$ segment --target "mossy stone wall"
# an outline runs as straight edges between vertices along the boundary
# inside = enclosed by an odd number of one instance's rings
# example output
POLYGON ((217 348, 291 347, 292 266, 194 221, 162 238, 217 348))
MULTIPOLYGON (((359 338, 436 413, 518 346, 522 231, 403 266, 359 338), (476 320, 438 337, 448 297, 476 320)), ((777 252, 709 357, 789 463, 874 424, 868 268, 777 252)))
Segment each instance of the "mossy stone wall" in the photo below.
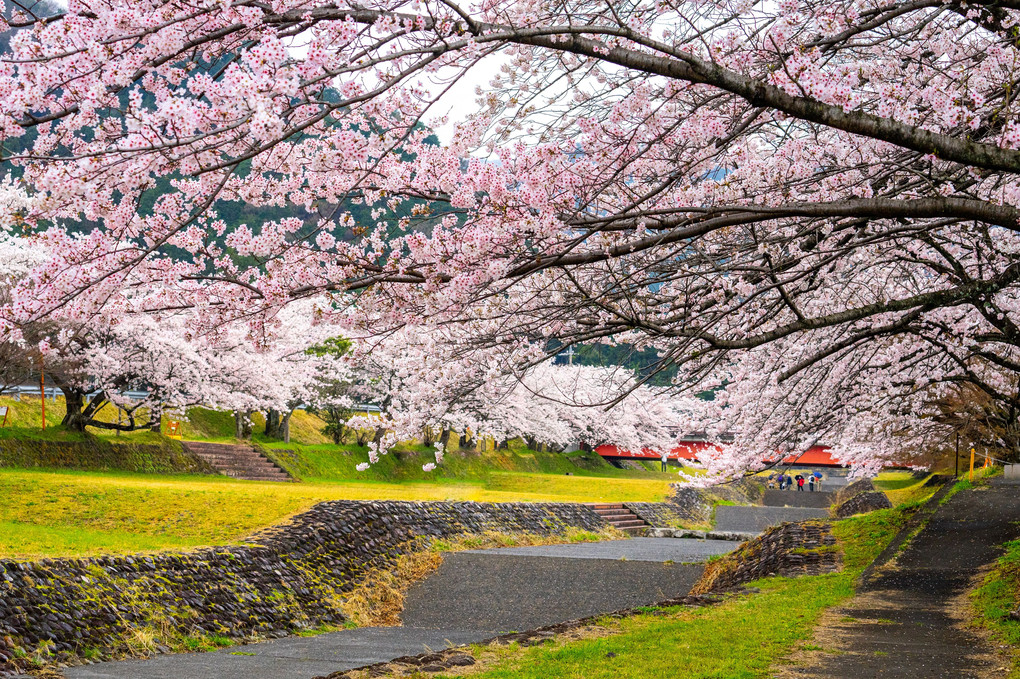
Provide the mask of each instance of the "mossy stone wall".
POLYGON ((173 473, 216 474, 216 470, 208 463, 185 450, 178 442, 169 440, 162 444, 113 443, 95 437, 87 437, 81 441, 50 441, 34 439, 0 439, 0 467, 32 468, 37 467, 97 471, 117 470, 144 473, 173 473))
POLYGON ((553 534, 575 529, 598 531, 607 525, 592 509, 580 504, 359 502, 339 501, 319 504, 289 522, 252 537, 250 545, 197 550, 193 552, 16 562, 0 560, 0 677, 11 676, 38 663, 72 663, 82 658, 109 658, 138 652, 165 651, 187 639, 265 637, 277 637, 320 626, 341 624, 344 620, 340 607, 344 597, 372 568, 384 566, 404 552, 423 548, 433 539, 495 531, 507 533, 553 534))

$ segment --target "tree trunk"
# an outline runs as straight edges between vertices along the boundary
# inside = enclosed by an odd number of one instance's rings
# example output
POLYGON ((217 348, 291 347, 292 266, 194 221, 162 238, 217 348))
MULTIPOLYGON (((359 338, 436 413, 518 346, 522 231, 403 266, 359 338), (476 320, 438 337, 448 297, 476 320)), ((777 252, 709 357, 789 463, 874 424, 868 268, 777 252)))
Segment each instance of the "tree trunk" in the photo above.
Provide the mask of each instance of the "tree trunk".
POLYGON ((459 441, 459 445, 460 449, 465 450, 474 450, 475 444, 474 440, 473 435, 469 433, 464 433, 466 434, 460 436, 459 441))
POLYGON ((252 431, 251 422, 251 411, 235 411, 235 438, 245 440, 250 439, 252 431))
POLYGON ((509 439, 504 439, 502 440, 501 440, 498 446, 499 451, 500 450, 508 450, 509 448, 509 439))
POLYGON ((290 443, 290 423, 293 410, 283 414, 281 422, 281 437, 284 443, 290 443))
POLYGON ((265 421, 265 428, 264 432, 267 437, 274 439, 281 439, 281 412, 275 409, 269 409, 266 414, 265 421))
POLYGON ((431 427, 425 425, 422 429, 422 441, 423 445, 427 446, 431 446, 435 443, 435 439, 434 432, 431 427))
POLYGON ((445 450, 448 448, 450 438, 452 433, 450 429, 445 428, 441 430, 440 440, 445 450))
POLYGON ((64 393, 65 399, 65 414, 61 422, 61 425, 72 431, 85 432, 87 421, 83 413, 85 406, 85 401, 86 395, 83 391, 69 387, 65 385, 58 385, 64 393))
POLYGON ((150 431, 157 433, 161 433, 162 407, 162 403, 159 401, 155 401, 151 407, 150 412, 150 431))

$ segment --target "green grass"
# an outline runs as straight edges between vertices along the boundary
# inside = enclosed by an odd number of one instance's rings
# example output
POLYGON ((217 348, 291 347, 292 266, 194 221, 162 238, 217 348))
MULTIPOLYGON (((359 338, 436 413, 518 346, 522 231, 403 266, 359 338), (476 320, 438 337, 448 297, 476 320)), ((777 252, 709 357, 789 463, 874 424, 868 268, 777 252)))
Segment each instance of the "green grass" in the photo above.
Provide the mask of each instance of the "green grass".
POLYGON ((558 476, 522 473, 491 473, 481 479, 445 479, 391 483, 372 480, 323 483, 266 483, 237 481, 223 477, 145 475, 141 474, 0 469, 0 558, 31 558, 131 552, 234 543, 255 532, 322 501, 340 499, 386 499, 413 500, 579 502, 614 500, 660 501, 668 490, 668 480, 582 476, 558 476))
POLYGON ((481 653, 491 653, 487 670, 471 676, 481 679, 609 679, 624 676, 633 679, 680 677, 747 679, 771 676, 774 663, 809 638, 820 615, 828 608, 839 604, 853 595, 855 578, 905 523, 904 513, 892 509, 836 522, 834 532, 845 555, 845 569, 840 573, 794 579, 772 577, 751 584, 762 592, 730 599, 717 606, 693 610, 671 609, 604 623, 615 632, 612 636, 564 643, 560 642, 522 649, 514 645, 502 650, 475 649, 481 653))
MULTIPOLYGON (((263 425, 261 414, 254 414, 255 441, 303 484, 242 482, 223 477, 136 473, 110 470, 165 471, 192 468, 176 465, 171 449, 180 457, 179 444, 149 430, 119 435, 99 430, 82 435, 52 425, 63 411, 62 404, 47 400, 49 427, 40 429, 39 398, 1 398, 0 402, 13 408, 8 428, 0 429, 0 438, 17 443, 0 450, 0 505, 0 557, 30 558, 160 550, 233 543, 322 501, 339 499, 572 502, 625 501, 663 501, 676 474, 613 468, 595 453, 535 452, 516 442, 511 449, 481 453, 448 452, 442 465, 433 472, 424 472, 421 465, 434 459, 434 450, 406 441, 364 473, 354 467, 367 459, 367 448, 354 445, 333 445, 321 433, 322 421, 312 414, 296 410, 291 419, 292 443, 273 442, 258 433, 263 425), (78 442, 72 453, 51 441, 78 442), (160 448, 129 445, 115 444, 159 444, 160 448)), ((182 423, 185 439, 233 442, 234 420, 232 414, 194 407, 182 423)), ((115 420, 112 410, 103 416, 115 420)))
POLYGON ((1006 616, 1020 605, 1020 540, 1005 543, 1006 553, 998 561, 994 569, 971 595, 978 623, 990 630, 998 643, 1008 647, 1011 660, 1008 679, 1020 679, 1020 621, 1011 620, 1006 616))

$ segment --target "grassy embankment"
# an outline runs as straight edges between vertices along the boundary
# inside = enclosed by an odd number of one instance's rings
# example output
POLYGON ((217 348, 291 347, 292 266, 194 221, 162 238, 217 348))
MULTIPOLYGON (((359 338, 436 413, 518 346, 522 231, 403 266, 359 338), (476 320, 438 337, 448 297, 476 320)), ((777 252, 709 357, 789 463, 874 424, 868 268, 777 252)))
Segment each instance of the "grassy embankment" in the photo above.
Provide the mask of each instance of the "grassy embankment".
MULTIPOLYGON (((892 508, 836 522, 834 531, 844 556, 844 570, 839 573, 798 578, 771 577, 750 584, 761 592, 732 598, 716 606, 692 610, 680 608, 655 609, 623 620, 606 620, 589 634, 591 638, 569 641, 556 640, 539 646, 475 647, 472 652, 480 663, 464 672, 478 679, 607 679, 626 676, 632 679, 651 679, 665 676, 740 679, 771 676, 778 660, 799 647, 804 647, 819 616, 827 609, 853 596, 855 579, 891 539, 906 520, 908 513, 892 508)), ((458 676, 451 672, 434 676, 458 676)))
POLYGON ((1004 546, 1006 551, 980 585, 972 594, 972 600, 977 616, 977 623, 990 631, 996 642, 1009 648, 1010 664, 1008 679, 1020 679, 1020 622, 1008 617, 1011 612, 1020 608, 1020 540, 1008 542, 1004 546))
POLYGON ((900 471, 887 471, 879 474, 874 481, 876 489, 885 493, 895 507, 901 507, 921 504, 933 495, 940 487, 935 485, 925 485, 931 476, 926 476, 920 479, 915 478, 910 472, 900 471))
MULTIPOLYGON (((150 551, 232 543, 321 501, 341 499, 574 502, 601 501, 659 501, 666 496, 675 474, 616 470, 594 455, 535 452, 516 445, 512 450, 447 455, 441 468, 427 474, 420 466, 433 458, 420 445, 404 444, 365 473, 354 468, 366 458, 366 450, 354 445, 334 446, 320 433, 321 419, 299 411, 292 420, 292 443, 286 444, 253 437, 305 483, 293 484, 247 482, 212 476, 165 475, 0 467, 0 558, 31 558, 150 551)), ((39 428, 39 400, 24 398, 20 403, 4 398, 0 403, 15 406, 7 429, 0 430, 0 466, 4 440, 97 441, 112 443, 168 444, 170 440, 148 431, 119 435, 102 431, 95 440, 51 426, 44 431, 39 428)), ((233 442, 233 417, 229 414, 193 408, 183 429, 187 439, 233 442)), ((50 418, 63 410, 48 402, 50 418)))

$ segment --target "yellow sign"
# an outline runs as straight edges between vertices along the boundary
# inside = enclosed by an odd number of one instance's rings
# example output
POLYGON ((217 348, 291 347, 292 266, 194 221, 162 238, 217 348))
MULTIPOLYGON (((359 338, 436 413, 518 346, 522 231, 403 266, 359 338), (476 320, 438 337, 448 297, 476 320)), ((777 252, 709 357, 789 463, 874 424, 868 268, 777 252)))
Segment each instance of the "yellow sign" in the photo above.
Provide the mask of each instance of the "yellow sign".
POLYGON ((180 432, 180 425, 178 421, 172 421, 172 420, 168 422, 167 433, 167 437, 175 439, 182 439, 182 435, 180 432))

